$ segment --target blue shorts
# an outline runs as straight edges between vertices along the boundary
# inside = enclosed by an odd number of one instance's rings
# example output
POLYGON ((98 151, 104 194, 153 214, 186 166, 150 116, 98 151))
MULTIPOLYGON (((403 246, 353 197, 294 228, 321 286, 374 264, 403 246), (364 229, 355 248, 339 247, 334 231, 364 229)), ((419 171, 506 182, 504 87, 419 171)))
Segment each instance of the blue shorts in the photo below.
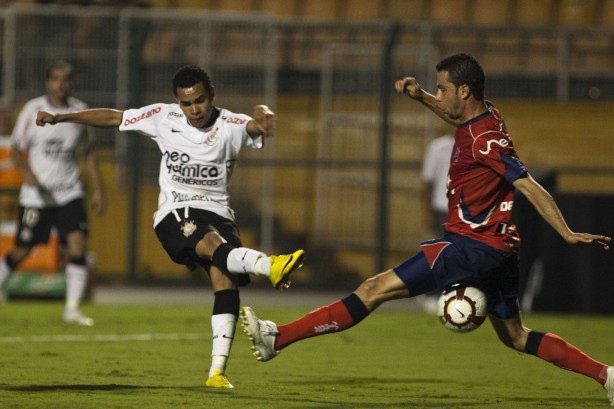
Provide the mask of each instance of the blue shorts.
POLYGON ((446 232, 443 238, 427 241, 421 243, 422 251, 418 254, 397 266, 393 269, 409 290, 412 297, 437 289, 441 291, 445 290, 456 284, 462 284, 476 287, 482 290, 487 296, 489 313, 501 319, 509 319, 519 312, 518 302, 519 282, 518 255, 498 250, 475 240, 446 232))

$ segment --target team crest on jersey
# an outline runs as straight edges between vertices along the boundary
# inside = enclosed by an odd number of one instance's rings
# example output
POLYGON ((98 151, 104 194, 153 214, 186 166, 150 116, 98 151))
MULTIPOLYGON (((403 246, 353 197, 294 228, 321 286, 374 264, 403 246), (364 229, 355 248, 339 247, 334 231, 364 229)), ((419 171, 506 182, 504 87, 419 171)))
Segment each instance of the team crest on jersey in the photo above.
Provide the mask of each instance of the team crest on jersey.
POLYGON ((20 236, 21 241, 25 242, 23 243, 28 243, 32 240, 33 236, 33 234, 32 229, 26 227, 22 229, 20 236))
POLYGON ((219 138, 219 133, 218 135, 219 127, 216 127, 215 129, 210 132, 205 140, 205 142, 208 146, 212 146, 216 143, 219 138))
POLYGON ((180 228, 182 231, 185 237, 188 237, 192 235, 197 229, 197 227, 194 221, 195 220, 186 220, 181 226, 180 228))
POLYGON ((457 147, 453 155, 452 159, 452 163, 454 164, 458 163, 460 156, 460 148, 457 147))

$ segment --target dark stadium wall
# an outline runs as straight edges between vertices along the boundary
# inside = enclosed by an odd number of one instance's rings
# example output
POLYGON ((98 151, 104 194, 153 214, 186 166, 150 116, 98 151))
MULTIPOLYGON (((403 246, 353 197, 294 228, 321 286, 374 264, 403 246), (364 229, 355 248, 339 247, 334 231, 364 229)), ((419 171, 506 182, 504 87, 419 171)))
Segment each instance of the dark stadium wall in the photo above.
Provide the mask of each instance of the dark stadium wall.
MULTIPOLYGON (((514 214, 522 238, 521 262, 523 290, 527 287, 531 274, 543 274, 541 281, 533 297, 533 311, 578 313, 605 314, 614 313, 614 298, 611 294, 611 290, 614 286, 614 253, 592 247, 570 246, 549 226, 539 219, 531 205, 523 198, 516 198, 514 214), (542 261, 541 267, 536 271, 532 269, 538 259, 542 261)), ((554 197, 573 230, 590 232, 612 236, 614 232, 614 218, 609 216, 614 205, 614 196, 578 194, 554 193, 554 197)))

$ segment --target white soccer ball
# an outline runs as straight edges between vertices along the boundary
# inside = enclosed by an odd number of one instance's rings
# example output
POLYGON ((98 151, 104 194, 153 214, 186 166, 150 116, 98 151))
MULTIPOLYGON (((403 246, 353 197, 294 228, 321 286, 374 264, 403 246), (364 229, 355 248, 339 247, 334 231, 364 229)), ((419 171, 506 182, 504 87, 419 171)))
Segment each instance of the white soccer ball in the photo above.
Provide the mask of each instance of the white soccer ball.
POLYGON ((476 287, 468 287, 456 286, 442 293, 438 300, 437 313, 440 320, 445 327, 456 332, 468 332, 476 329, 483 323, 487 315, 487 299, 484 293, 476 287))

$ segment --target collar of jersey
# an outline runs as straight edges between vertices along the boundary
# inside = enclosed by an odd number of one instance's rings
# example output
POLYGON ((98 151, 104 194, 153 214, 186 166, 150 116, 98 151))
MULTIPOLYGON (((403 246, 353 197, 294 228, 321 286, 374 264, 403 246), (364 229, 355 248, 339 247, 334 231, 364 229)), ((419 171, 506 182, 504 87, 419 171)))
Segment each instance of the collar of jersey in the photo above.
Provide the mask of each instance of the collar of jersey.
POLYGON ((483 113, 471 119, 460 125, 460 126, 464 126, 469 125, 478 121, 492 114, 489 109, 483 113))
POLYGON ((214 125, 220 114, 221 110, 218 108, 214 106, 213 109, 211 116, 209 120, 201 130, 205 130, 210 128, 214 125))

